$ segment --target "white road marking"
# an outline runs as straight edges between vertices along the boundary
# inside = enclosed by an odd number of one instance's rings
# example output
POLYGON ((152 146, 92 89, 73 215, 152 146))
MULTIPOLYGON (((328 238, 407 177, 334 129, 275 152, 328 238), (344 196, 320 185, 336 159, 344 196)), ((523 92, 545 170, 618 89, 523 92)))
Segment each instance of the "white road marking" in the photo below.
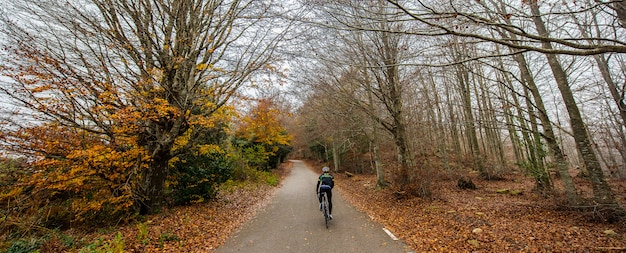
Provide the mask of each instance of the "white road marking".
POLYGON ((397 241, 398 239, 396 236, 391 233, 392 232, 385 228, 382 228, 390 237, 392 240, 397 241))

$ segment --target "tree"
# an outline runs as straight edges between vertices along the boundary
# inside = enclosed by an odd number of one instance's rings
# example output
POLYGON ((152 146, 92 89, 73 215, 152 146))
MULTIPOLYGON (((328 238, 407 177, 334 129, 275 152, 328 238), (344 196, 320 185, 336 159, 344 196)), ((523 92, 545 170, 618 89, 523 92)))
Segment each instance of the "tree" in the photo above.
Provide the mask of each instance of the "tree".
MULTIPOLYGON (((384 13, 388 6, 384 1, 363 2, 359 1, 346 1, 348 2, 320 4, 321 16, 322 21, 318 21, 324 29, 329 29, 338 41, 333 48, 321 53, 329 57, 321 60, 327 65, 328 73, 332 75, 325 83, 331 94, 345 98, 342 103, 352 104, 350 108, 356 108, 368 116, 372 121, 377 123, 392 136, 397 152, 397 160, 400 165, 398 171, 395 176, 402 187, 407 186, 414 176, 411 172, 414 165, 412 152, 407 130, 407 112, 404 106, 405 95, 410 82, 406 70, 401 67, 403 61, 408 61, 410 57, 404 48, 410 43, 407 38, 394 32, 404 28, 401 24, 384 21, 384 13), (345 31, 352 25, 364 25, 368 26, 367 32, 363 33, 345 31), (363 23, 363 16, 383 22, 363 23), (341 48, 337 49, 340 44, 341 48)), ((381 173, 378 182, 383 182, 381 173)))
MULTIPOLYGON (((458 87, 462 103, 465 132, 471 153, 474 165, 474 169, 478 170, 481 176, 488 179, 491 175, 487 172, 483 163, 483 157, 481 153, 481 149, 479 147, 479 140, 477 135, 476 122, 472 109, 471 88, 470 90, 471 83, 469 70, 463 64, 459 64, 455 66, 456 68, 455 73, 457 77, 458 87)), ((467 48, 458 48, 458 46, 454 46, 454 58, 462 57, 463 52, 467 51, 467 48)))
MULTIPOLYGON (((577 148, 582 156, 584 164, 589 172, 589 178, 593 189, 595 202, 601 205, 606 205, 613 208, 619 212, 623 213, 616 200, 609 185, 606 181, 596 154, 594 152, 590 138, 569 84, 568 78, 559 61, 556 55, 552 54, 546 54, 546 56, 568 112, 573 133, 577 148)), ((533 15, 533 20, 540 35, 547 36, 548 32, 542 19, 539 7, 535 1, 529 4, 533 15)), ((551 49, 552 47, 551 43, 546 41, 542 43, 544 48, 551 49)))
MULTIPOLYGON (((532 125, 533 138, 524 133, 526 141, 527 149, 530 154, 530 161, 537 183, 538 189, 549 189, 549 179, 547 173, 540 165, 542 163, 541 150, 541 141, 539 137, 539 130, 535 123, 535 117, 540 120, 543 132, 541 133, 549 148, 564 186, 567 198, 570 204, 577 204, 579 200, 575 186, 568 171, 568 164, 562 149, 557 140, 552 121, 550 119, 544 102, 534 78, 531 72, 530 66, 524 53, 519 53, 512 56, 517 64, 519 69, 524 91, 524 99, 526 102, 530 118, 528 120, 532 125), (536 116, 534 114, 534 107, 537 111, 536 116)), ((497 29, 494 32, 502 37, 513 41, 518 40, 518 35, 497 29)), ((503 13, 504 6, 502 4, 498 10, 499 13, 503 13)), ((512 52, 521 52, 519 49, 509 48, 512 52)), ((511 20, 504 20, 509 25, 513 25, 511 20)), ((524 121, 524 117, 520 115, 519 118, 524 121)), ((521 110, 516 101, 516 107, 521 110)), ((522 131, 528 131, 523 128, 522 131)), ((522 123, 522 126, 526 124, 522 123)))
MULTIPOLYGON (((593 58, 599 71, 603 81, 604 81, 616 107, 618 116, 616 120, 617 130, 618 133, 623 132, 626 128, 626 86, 619 87, 618 83, 611 70, 610 58, 617 58, 612 54, 605 54, 601 55, 594 55, 593 58)), ((571 18, 577 21, 576 24, 580 32, 581 36, 587 39, 591 39, 595 36, 601 36, 600 26, 598 22, 597 13, 592 13, 586 22, 572 13, 571 18)), ((616 148, 622 155, 623 162, 626 162, 626 138, 624 134, 618 134, 621 144, 615 143, 616 148)), ((623 1, 616 1, 614 4, 617 14, 626 15, 626 9, 623 9, 626 5, 623 1)), ((620 20, 621 25, 624 26, 626 18, 622 17, 620 20)), ((573 10, 568 5, 568 10, 574 14, 573 10)), ((617 33, 620 28, 615 27, 614 29, 617 33)), ((619 62, 621 60, 617 59, 615 61, 619 62)))
POLYGON ((287 131, 284 126, 284 122, 283 118, 289 117, 288 112, 280 111, 275 102, 268 98, 257 101, 259 102, 246 115, 242 117, 240 125, 236 133, 236 137, 243 141, 243 146, 252 145, 262 145, 265 152, 264 159, 268 162, 262 165, 262 169, 273 168, 279 164, 285 157, 288 151, 292 137, 287 131))
MULTIPOLYGON (((594 200, 598 203, 610 206, 617 206, 608 184, 605 182, 601 167, 592 147, 592 142, 568 82, 566 74, 558 59, 556 54, 578 55, 596 55, 608 53, 622 53, 626 50, 622 29, 614 29, 598 30, 593 38, 579 28, 578 18, 593 17, 596 26, 614 27, 615 22, 624 23, 623 2, 604 2, 600 1, 547 3, 536 1, 522 1, 521 5, 500 1, 447 2, 439 1, 427 3, 423 1, 412 2, 388 0, 400 13, 422 25, 422 29, 408 30, 402 33, 425 36, 457 36, 473 39, 476 43, 488 42, 506 46, 513 49, 513 53, 518 55, 523 52, 533 51, 545 54, 567 109, 577 148, 590 172, 590 180, 594 186, 594 200), (543 20, 543 16, 549 16, 554 29, 549 31, 543 20), (493 36, 489 31, 499 32, 505 36, 493 36), (524 26, 526 21, 535 23, 534 27, 524 26), (607 8, 612 11, 601 11, 607 8), (576 29, 582 33, 575 33, 576 29)), ((472 59, 458 59, 457 63, 483 58, 486 55, 479 55, 472 59)), ((558 147, 551 145, 554 152, 558 155, 558 147)), ((355 27, 354 28, 368 30, 368 27, 355 27)), ((617 107, 620 108, 620 102, 616 101, 617 107)), ((562 173, 566 172, 566 168, 561 168, 562 173)))
MULTIPOLYGON (((550 54, 593 55, 612 52, 619 53, 626 53, 626 44, 623 39, 623 30, 613 34, 609 31, 594 38, 581 38, 577 33, 564 32, 556 34, 542 34, 520 23, 508 23, 507 20, 523 21, 532 19, 532 14, 525 12, 522 6, 537 3, 537 0, 526 0, 519 2, 513 2, 481 0, 468 2, 431 1, 407 1, 387 0, 399 11, 420 24, 424 25, 423 29, 407 31, 403 33, 424 36, 436 36, 449 35, 472 38, 478 41, 486 41, 525 51, 533 51, 550 54), (524 39, 527 43, 519 43, 515 40, 508 38, 490 36, 486 30, 497 28, 524 39), (558 45, 548 49, 540 45, 545 42, 558 45), (508 13, 497 11, 501 6, 507 6, 508 13), (497 13, 499 18, 493 19, 492 13, 497 13), (478 29, 466 29, 470 26, 478 29)), ((613 27, 616 21, 623 25, 626 18, 623 1, 571 1, 573 2, 547 3, 543 5, 549 12, 541 15, 548 15, 562 24, 560 27, 565 30, 577 28, 567 25, 569 18, 571 14, 582 15, 590 13, 598 13, 599 26, 613 27), (576 11, 569 11, 561 10, 562 5, 574 6, 576 11), (612 11, 602 11, 607 9, 612 11)), ((354 27, 358 29, 365 29, 362 27, 354 27)))
MULTIPOLYGON (((2 91, 13 99, 21 111, 34 125, 48 122, 72 130, 88 133, 97 139, 122 151, 132 147, 147 155, 140 160, 136 171, 139 183, 132 189, 143 212, 150 212, 162 204, 165 182, 169 172, 168 161, 196 143, 196 138, 213 125, 213 114, 219 111, 254 74, 267 68, 276 47, 283 37, 285 27, 275 21, 270 27, 275 6, 271 1, 211 1, 207 0, 179 1, 144 0, 134 1, 93 0, 87 1, 29 1, 12 2, 6 7, 2 22, 2 33, 6 36, 5 51, 8 56, 1 66, 2 74, 12 79, 3 83, 2 91), (183 148, 174 148, 177 141, 183 137, 187 140, 183 148), (120 138, 129 138, 129 143, 119 142, 120 138)), ((14 151, 34 156, 41 161, 67 159, 65 155, 60 156, 47 149, 33 150, 24 145, 31 136, 19 136, 20 128, 27 129, 29 124, 13 125, 3 141, 14 151)))

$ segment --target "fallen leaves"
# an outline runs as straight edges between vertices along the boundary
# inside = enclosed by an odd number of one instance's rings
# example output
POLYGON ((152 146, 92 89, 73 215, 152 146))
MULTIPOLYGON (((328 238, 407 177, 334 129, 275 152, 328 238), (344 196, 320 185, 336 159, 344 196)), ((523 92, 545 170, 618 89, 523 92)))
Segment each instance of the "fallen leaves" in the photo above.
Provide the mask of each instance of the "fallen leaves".
POLYGON ((573 252, 603 250, 626 249, 625 229, 622 224, 605 224, 589 222, 580 212, 557 210, 553 201, 532 192, 533 181, 518 174, 515 180, 495 181, 483 181, 477 178, 473 179, 479 186, 478 190, 460 190, 452 180, 443 180, 433 183, 437 185, 434 200, 415 198, 395 199, 391 189, 375 190, 375 175, 355 175, 348 177, 340 175, 336 177, 337 185, 345 198, 359 209, 367 213, 371 218, 387 227, 417 252, 443 251, 448 252, 499 252, 504 251, 523 252, 573 252))
MULTIPOLYGON (((159 214, 147 216, 145 221, 114 228, 116 230, 97 233, 85 234, 80 231, 66 231, 63 236, 75 238, 81 238, 82 244, 98 245, 105 241, 108 245, 114 245, 116 236, 120 235, 124 252, 212 252, 239 228, 241 224, 252 218, 258 210, 268 203, 277 187, 256 183, 244 183, 229 187, 219 192, 217 198, 208 202, 168 209, 159 214)), ((58 242, 53 245, 49 245, 53 252, 79 252, 81 247, 69 249, 58 242)), ((284 168, 278 171, 282 179, 287 173, 289 168, 284 168)))
POLYGON ((244 222, 250 219, 259 207, 263 205, 271 195, 272 188, 265 185, 260 185, 254 188, 240 189, 232 192, 224 193, 217 199, 208 203, 199 204, 172 209, 161 214, 150 217, 144 232, 136 226, 127 226, 120 229, 126 240, 126 251, 131 252, 211 252, 220 245, 244 222))

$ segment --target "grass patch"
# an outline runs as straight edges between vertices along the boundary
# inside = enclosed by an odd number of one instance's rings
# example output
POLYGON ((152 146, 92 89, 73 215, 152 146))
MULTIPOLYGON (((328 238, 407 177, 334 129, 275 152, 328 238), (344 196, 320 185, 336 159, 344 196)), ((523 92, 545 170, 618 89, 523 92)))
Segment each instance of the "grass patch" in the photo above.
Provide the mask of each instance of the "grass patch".
POLYGON ((14 241, 7 249, 6 253, 20 253, 39 252, 36 250, 40 247, 41 243, 42 242, 36 239, 32 238, 30 239, 22 239, 14 241))
POLYGON ((123 237, 121 232, 118 232, 113 240, 109 241, 105 241, 104 239, 100 238, 88 245, 80 249, 78 253, 121 253, 125 251, 125 241, 123 237))

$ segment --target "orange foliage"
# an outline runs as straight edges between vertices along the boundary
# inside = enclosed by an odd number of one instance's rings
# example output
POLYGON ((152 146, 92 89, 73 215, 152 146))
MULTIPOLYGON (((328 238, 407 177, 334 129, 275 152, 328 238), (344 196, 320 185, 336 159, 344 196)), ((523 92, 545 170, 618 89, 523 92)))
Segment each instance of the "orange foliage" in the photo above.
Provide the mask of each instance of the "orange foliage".
POLYGON ((256 107, 247 115, 242 118, 242 124, 237 133, 238 137, 257 143, 261 143, 269 145, 274 145, 273 153, 278 149, 277 145, 288 145, 292 138, 281 124, 280 120, 280 116, 285 116, 285 113, 274 107, 272 101, 268 99, 264 99, 259 101, 256 107))
MULTIPOLYGON (((134 207, 164 196, 165 179, 171 159, 194 148, 202 140, 198 140, 207 129, 230 125, 223 123, 233 121, 235 109, 219 101, 214 101, 216 96, 229 97, 233 95, 215 87, 201 85, 193 86, 193 90, 180 91, 179 84, 167 79, 170 70, 157 68, 145 69, 142 75, 127 79, 114 73, 102 76, 93 73, 109 71, 104 67, 92 66, 88 73, 80 66, 63 58, 56 58, 23 43, 5 49, 13 56, 12 60, 0 64, 0 74, 13 80, 1 90, 14 100, 27 120, 23 122, 14 121, 0 130, 0 149, 27 157, 29 172, 22 176, 18 185, 23 191, 15 190, 11 187, 0 187, 0 205, 17 198, 32 199, 41 202, 31 204, 32 214, 39 215, 37 208, 53 205, 70 213, 69 220, 82 220, 112 213, 134 213, 134 207)), ((262 100, 252 114, 243 119, 244 124, 239 134, 248 139, 270 145, 286 145, 291 138, 279 124, 279 111, 272 107, 270 100, 262 100)), ((214 67, 199 65, 197 70, 205 70, 214 67)), ((157 206, 163 202, 154 201, 157 206)))
POLYGON ((110 208, 107 212, 117 213, 124 212, 134 204, 134 183, 139 171, 146 168, 146 160, 150 159, 143 149, 127 139, 120 138, 115 142, 108 141, 95 134, 55 124, 46 124, 22 130, 16 138, 21 139, 20 148, 26 150, 32 150, 35 159, 30 162, 30 167, 34 170, 29 177, 20 178, 20 186, 24 188, 32 185, 35 190, 31 193, 34 198, 42 200, 51 199, 58 195, 70 196, 71 205, 70 214, 72 220, 83 220, 86 215, 92 215, 101 211, 105 207, 110 208))
MULTIPOLYGON (((137 200, 137 190, 141 172, 146 170, 150 158, 147 151, 139 144, 138 135, 142 120, 156 120, 164 114, 174 114, 167 103, 154 97, 137 99, 141 89, 123 89, 109 82, 81 79, 75 69, 26 47, 19 47, 12 52, 24 59, 31 59, 1 70, 3 74, 13 79, 10 95, 21 104, 27 114, 33 121, 13 125, 3 129, 0 138, 4 150, 28 157, 28 172, 20 177, 18 187, 22 189, 21 198, 32 199, 30 214, 41 215, 37 209, 59 210, 62 222, 79 221, 99 215, 121 214, 130 211, 137 200)), ((15 194, 3 194, 0 202, 4 203, 19 196, 15 194)), ((9 192, 8 188, 0 190, 4 193, 9 192)), ((49 214, 41 219, 50 219, 49 214)), ((18 217, 23 214, 15 213, 18 217)))

